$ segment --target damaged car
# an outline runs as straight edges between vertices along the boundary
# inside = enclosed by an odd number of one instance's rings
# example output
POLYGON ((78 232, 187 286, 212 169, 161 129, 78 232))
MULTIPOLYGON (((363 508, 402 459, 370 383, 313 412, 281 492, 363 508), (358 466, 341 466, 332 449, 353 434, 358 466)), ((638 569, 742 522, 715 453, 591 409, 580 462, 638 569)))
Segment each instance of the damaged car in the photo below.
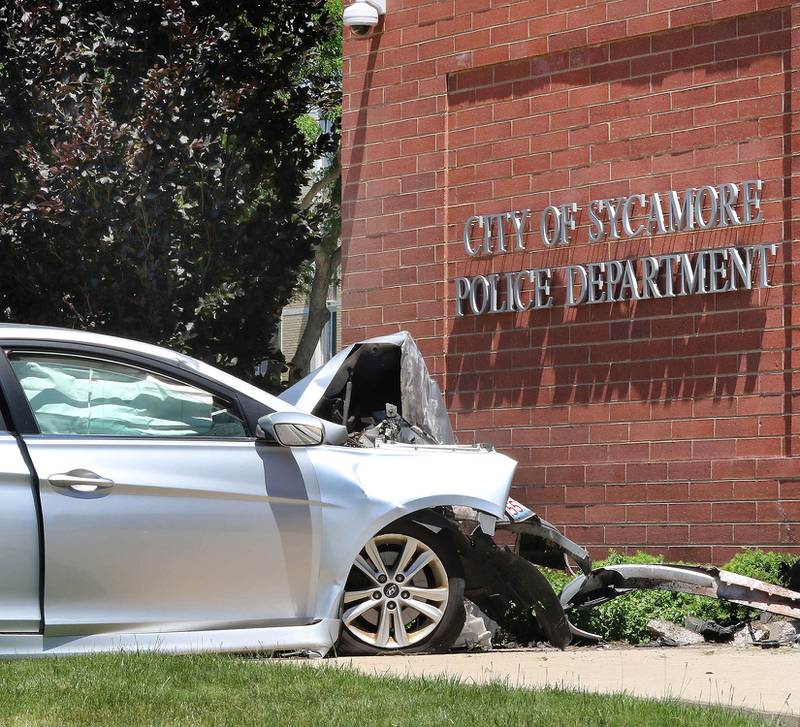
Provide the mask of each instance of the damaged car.
POLYGON ((516 462, 486 447, 456 446, 439 393, 410 337, 379 339, 347 349, 328 365, 278 398, 188 356, 139 342, 79 331, 6 324, 0 333, 0 655, 64 654, 129 648, 168 651, 304 651, 323 655, 335 645, 340 652, 359 654, 444 650, 456 639, 464 621, 465 567, 458 550, 455 508, 474 514, 476 527, 489 531, 504 514, 516 462))
POLYGON ((410 334, 398 333, 351 345, 278 397, 187 356, 144 343, 87 332, 6 324, 0 326, 0 657, 121 650, 341 653, 358 655, 442 651, 451 647, 463 629, 466 600, 503 625, 512 612, 525 612, 537 638, 562 648, 574 640, 598 640, 570 624, 568 614, 642 587, 701 593, 800 617, 800 595, 710 569, 665 566, 593 568, 590 555, 527 507, 508 497, 517 463, 488 446, 457 444, 441 394, 410 334), (563 568, 575 576, 558 597, 539 567, 563 568), (494 537, 498 528, 509 530, 516 547, 499 547, 494 537))

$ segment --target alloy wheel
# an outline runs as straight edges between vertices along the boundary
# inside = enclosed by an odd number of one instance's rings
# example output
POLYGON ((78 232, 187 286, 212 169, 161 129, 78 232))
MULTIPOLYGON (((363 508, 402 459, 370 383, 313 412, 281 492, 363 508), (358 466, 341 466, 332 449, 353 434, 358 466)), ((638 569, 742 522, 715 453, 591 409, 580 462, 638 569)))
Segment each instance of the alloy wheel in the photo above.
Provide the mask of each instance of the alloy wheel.
POLYGON ((443 563, 431 547, 410 535, 386 533, 373 537, 357 557, 345 587, 342 619, 344 626, 354 637, 368 645, 384 649, 402 649, 418 643, 431 634, 443 620, 449 597, 449 579, 443 563))

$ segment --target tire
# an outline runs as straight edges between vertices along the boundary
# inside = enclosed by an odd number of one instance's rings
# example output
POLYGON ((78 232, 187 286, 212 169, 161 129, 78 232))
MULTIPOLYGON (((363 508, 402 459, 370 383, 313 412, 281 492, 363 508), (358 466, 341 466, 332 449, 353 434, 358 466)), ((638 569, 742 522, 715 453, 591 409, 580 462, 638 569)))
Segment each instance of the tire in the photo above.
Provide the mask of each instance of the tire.
POLYGON ((456 549, 442 533, 434 533, 425 527, 409 522, 400 522, 389 526, 369 541, 361 551, 350 571, 343 594, 342 625, 336 652, 346 655, 406 654, 440 652, 450 648, 462 630, 465 620, 463 571, 456 549), (377 556, 382 564, 382 572, 376 561, 377 556))

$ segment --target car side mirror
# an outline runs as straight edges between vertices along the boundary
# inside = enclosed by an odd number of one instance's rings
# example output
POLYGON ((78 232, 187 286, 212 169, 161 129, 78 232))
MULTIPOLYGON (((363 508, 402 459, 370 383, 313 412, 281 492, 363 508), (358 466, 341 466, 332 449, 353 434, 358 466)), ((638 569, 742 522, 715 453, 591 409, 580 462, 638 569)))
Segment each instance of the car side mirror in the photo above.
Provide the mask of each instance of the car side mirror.
POLYGON ((300 446, 319 446, 325 441, 325 429, 322 421, 315 416, 299 412, 284 411, 271 413, 259 418, 256 433, 257 439, 269 442, 273 442, 287 447, 300 446))

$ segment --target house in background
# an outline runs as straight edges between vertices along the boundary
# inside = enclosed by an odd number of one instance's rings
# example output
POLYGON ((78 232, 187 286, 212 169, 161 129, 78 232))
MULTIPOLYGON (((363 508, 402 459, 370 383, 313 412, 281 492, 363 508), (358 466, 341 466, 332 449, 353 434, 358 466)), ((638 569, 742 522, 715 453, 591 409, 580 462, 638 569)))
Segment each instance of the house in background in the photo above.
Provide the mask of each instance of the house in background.
MULTIPOLYGON (((321 335, 309 367, 310 372, 315 370, 329 360, 342 347, 341 332, 341 299, 339 289, 332 287, 329 293, 327 304, 329 317, 321 335)), ((287 364, 291 363, 295 353, 307 319, 309 310, 306 295, 296 296, 282 312, 279 334, 280 348, 285 357, 287 364)), ((282 380, 288 380, 289 374, 288 370, 282 376, 282 380)))

